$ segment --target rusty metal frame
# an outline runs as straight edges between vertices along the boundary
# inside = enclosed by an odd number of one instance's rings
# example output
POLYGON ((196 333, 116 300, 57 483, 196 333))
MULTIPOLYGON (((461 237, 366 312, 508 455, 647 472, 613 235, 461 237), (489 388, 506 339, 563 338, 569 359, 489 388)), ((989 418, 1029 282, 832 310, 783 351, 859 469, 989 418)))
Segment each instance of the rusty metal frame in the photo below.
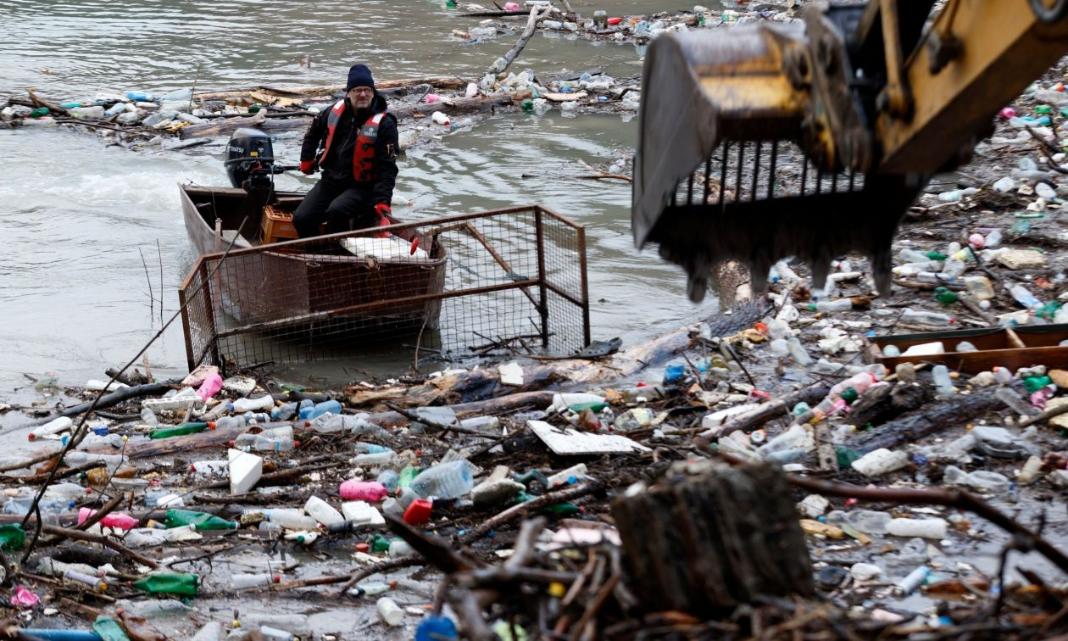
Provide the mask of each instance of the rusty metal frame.
MULTIPOLYGON (((424 302, 517 289, 523 292, 537 309, 542 322, 540 333, 543 345, 547 347, 550 334, 548 326, 548 292, 553 292, 581 310, 583 346, 590 345, 591 337, 585 227, 565 216, 541 205, 534 204, 452 215, 435 219, 395 224, 375 230, 396 232, 427 227, 431 233, 459 224, 469 224, 473 220, 511 214, 531 213, 534 217, 538 259, 538 276, 533 278, 448 292, 400 297, 377 302, 364 303, 272 321, 245 324, 218 332, 214 316, 215 304, 206 285, 209 281, 206 273, 210 262, 248 254, 299 248, 304 245, 367 234, 367 230, 345 232, 254 247, 200 255, 180 284, 178 295, 182 306, 182 321, 188 367, 192 370, 212 352, 215 363, 221 362, 218 347, 220 339, 256 331, 277 329, 354 312, 371 310, 389 306, 424 302), (576 241, 580 293, 577 297, 548 280, 546 272, 544 225, 548 218, 573 230, 576 241), (184 303, 199 295, 207 297, 205 306, 210 337, 198 354, 194 353, 190 315, 184 303), (530 289, 537 286, 539 293, 537 299, 530 294, 530 289), (192 292, 194 281, 199 279, 200 285, 192 292)), ((502 259, 486 240, 475 235, 476 239, 499 265, 502 259)))

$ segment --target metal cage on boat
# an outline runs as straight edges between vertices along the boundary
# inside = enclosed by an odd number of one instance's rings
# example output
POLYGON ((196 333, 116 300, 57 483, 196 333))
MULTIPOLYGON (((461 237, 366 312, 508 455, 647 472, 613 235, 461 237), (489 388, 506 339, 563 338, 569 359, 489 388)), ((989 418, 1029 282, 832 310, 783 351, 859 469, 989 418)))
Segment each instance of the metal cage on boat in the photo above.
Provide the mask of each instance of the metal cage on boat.
POLYGON ((590 330, 584 228, 543 207, 534 205, 460 215, 254 247, 237 248, 200 255, 179 290, 189 368, 206 362, 230 371, 261 364, 349 358, 381 345, 399 346, 448 359, 499 352, 567 355, 590 344, 590 330), (384 228, 396 235, 389 240, 374 237, 384 228), (402 237, 420 239, 416 250, 402 237))

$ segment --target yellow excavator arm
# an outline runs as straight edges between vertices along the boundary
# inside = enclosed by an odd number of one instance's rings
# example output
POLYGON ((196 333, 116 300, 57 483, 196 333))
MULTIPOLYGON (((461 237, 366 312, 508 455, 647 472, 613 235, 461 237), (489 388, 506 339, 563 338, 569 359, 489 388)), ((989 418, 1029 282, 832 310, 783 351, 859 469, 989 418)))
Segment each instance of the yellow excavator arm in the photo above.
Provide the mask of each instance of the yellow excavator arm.
POLYGON ((968 159, 975 143, 990 134, 995 114, 1068 51, 1068 0, 947 0, 933 16, 934 0, 872 0, 866 4, 807 6, 796 23, 764 23, 663 35, 650 43, 644 64, 639 139, 634 162, 632 225, 637 246, 658 243, 661 256, 684 267, 688 274, 690 299, 701 300, 714 267, 731 259, 749 266, 753 288, 763 290, 771 264, 792 255, 810 261, 816 287, 822 286, 833 257, 855 251, 871 256, 876 285, 883 293, 890 289, 890 244, 903 214, 934 173, 951 169, 968 159))

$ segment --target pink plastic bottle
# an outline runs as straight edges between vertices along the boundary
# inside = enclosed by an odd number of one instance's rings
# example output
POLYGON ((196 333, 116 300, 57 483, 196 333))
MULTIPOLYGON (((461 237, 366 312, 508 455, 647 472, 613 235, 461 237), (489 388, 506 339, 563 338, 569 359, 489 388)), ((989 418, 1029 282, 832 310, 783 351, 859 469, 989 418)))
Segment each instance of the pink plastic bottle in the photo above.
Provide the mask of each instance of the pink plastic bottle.
POLYGON ((223 383, 221 376, 217 373, 212 373, 206 377, 197 390, 198 396, 205 401, 212 397, 221 390, 223 383))
POLYGON ((339 490, 341 497, 346 500, 359 500, 371 502, 379 502, 388 496, 389 492, 383 484, 373 481, 364 481, 348 480, 341 484, 339 490))
MULTIPOLYGON (((134 528, 138 526, 139 520, 127 514, 121 513, 112 513, 103 517, 100 522, 102 526, 126 531, 134 528)), ((84 507, 79 509, 78 523, 82 524, 96 513, 96 510, 84 507)))

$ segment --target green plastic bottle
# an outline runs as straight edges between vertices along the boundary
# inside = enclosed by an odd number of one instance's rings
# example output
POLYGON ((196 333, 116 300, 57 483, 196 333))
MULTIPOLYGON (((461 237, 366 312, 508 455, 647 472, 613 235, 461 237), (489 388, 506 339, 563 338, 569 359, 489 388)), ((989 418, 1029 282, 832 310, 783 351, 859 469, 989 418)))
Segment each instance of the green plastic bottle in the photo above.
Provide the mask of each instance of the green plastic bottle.
POLYGON ((1033 393, 1052 383, 1052 380, 1049 376, 1044 375, 1040 376, 1033 376, 1025 378, 1023 382, 1026 389, 1029 393, 1033 393))
POLYGON ((198 575, 183 573, 161 572, 152 574, 134 583, 134 587, 143 591, 153 594, 170 594, 184 596, 196 596, 198 589, 198 575))
POLYGON ((162 439, 198 433, 208 428, 208 423, 204 422, 187 422, 176 426, 157 429, 150 433, 149 439, 162 439))
POLYGON ((390 539, 381 535, 375 535, 372 540, 371 547, 371 552, 384 552, 388 551, 390 544, 390 539))
POLYGON ((124 630, 116 620, 110 617, 101 614, 92 625, 92 630, 104 641, 130 641, 124 630))
POLYGON ((202 531, 238 529, 239 523, 227 520, 209 513, 187 510, 171 509, 166 512, 165 522, 168 528, 192 525, 195 530, 202 531))
POLYGON ((569 502, 561 503, 547 506, 544 511, 551 514, 562 517, 572 516, 581 512, 581 508, 574 504, 569 502))
POLYGON ((21 549, 25 542, 25 533, 20 524, 4 524, 0 526, 0 549, 9 551, 21 549))
POLYGON ((944 305, 949 305, 958 302, 958 297, 956 293, 944 287, 937 287, 934 291, 934 295, 937 301, 944 305))
POLYGON ((402 469, 398 478, 398 488, 408 488, 413 480, 421 472, 420 468, 409 465, 402 469))
POLYGON ((32 110, 29 115, 32 118, 38 118, 48 116, 50 112, 47 107, 37 107, 32 110))

